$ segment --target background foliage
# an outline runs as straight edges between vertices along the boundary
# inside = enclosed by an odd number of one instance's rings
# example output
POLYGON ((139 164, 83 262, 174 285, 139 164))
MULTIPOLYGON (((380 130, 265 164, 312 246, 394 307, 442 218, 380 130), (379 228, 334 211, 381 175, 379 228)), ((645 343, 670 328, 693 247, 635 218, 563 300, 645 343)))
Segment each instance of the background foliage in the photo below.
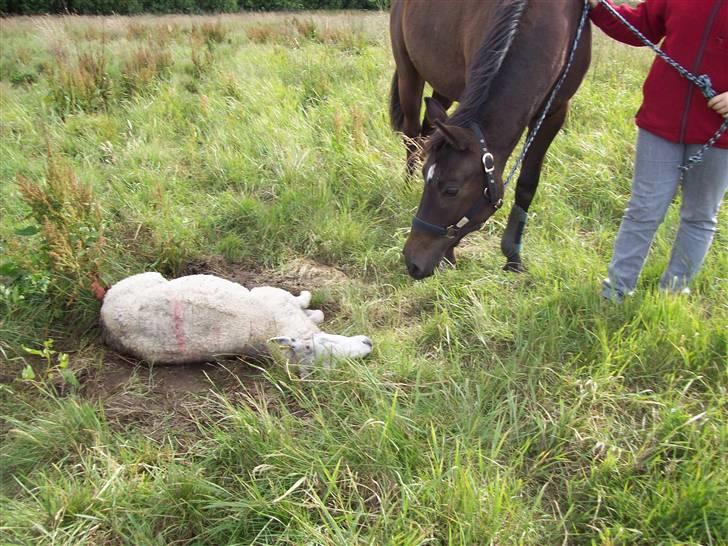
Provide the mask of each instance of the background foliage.
POLYGON ((70 13, 92 15, 155 13, 191 13, 214 12, 234 12, 240 10, 257 11, 294 10, 345 9, 386 9, 390 0, 125 0, 121 1, 109 0, 0 0, 0 13, 28 15, 50 13, 70 13))

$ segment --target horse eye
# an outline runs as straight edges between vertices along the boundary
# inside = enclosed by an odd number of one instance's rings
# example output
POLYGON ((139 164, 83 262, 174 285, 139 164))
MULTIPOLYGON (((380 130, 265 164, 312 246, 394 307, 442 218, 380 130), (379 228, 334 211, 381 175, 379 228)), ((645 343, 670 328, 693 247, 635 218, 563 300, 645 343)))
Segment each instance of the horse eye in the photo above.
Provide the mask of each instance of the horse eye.
POLYGON ((444 193, 445 195, 450 196, 455 196, 459 192, 459 188, 457 187, 451 186, 446 188, 445 187, 444 193))

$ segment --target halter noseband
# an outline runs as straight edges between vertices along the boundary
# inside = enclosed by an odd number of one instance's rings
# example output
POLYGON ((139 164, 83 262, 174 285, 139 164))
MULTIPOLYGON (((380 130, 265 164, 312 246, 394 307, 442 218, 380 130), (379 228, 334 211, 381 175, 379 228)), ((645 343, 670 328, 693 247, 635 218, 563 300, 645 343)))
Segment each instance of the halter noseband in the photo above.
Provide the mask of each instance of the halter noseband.
MULTIPOLYGON (((446 227, 442 227, 425 221, 414 215, 412 223, 412 227, 435 235, 452 239, 457 237, 463 229, 471 223, 471 219, 487 206, 493 206, 496 210, 502 206, 502 195, 494 177, 495 161, 493 155, 488 150, 483 133, 479 125, 474 122, 469 125, 478 139, 482 155, 481 160, 485 176, 485 185, 481 196, 468 210, 462 218, 455 223, 446 227)), ((474 225, 473 231, 482 228, 483 222, 474 225)))

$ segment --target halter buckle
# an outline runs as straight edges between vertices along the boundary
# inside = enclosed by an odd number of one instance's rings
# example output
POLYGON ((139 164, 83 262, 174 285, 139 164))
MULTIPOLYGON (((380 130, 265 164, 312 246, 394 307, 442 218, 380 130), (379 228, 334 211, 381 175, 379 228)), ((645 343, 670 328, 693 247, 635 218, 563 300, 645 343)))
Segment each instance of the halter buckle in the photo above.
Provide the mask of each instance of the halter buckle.
POLYGON ((495 163, 493 155, 489 152, 485 152, 482 157, 482 162, 486 173, 490 173, 494 171, 495 163))
POLYGON ((455 238, 457 235, 460 229, 454 225, 451 225, 444 229, 446 230, 445 237, 451 239, 455 238))

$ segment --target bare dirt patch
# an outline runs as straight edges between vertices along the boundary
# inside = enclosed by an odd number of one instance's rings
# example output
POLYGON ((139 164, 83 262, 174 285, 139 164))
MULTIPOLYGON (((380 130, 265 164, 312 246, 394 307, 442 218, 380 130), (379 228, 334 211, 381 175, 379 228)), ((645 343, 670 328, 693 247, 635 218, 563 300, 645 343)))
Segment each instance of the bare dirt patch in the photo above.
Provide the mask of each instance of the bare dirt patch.
MULTIPOLYGON (((180 276, 199 274, 212 274, 240 284, 249 289, 262 286, 269 286, 284 289, 296 295, 303 290, 316 291, 322 290, 326 291, 335 287, 344 286, 357 282, 339 269, 304 258, 293 260, 279 270, 267 269, 254 269, 238 264, 229 263, 219 256, 214 256, 189 262, 180 269, 180 276)), ((340 311, 340 307, 337 301, 327 300, 324 304, 314 306, 324 312, 326 323, 334 318, 340 311)))
POLYGON ((293 260, 280 270, 252 269, 229 263, 219 257, 210 257, 202 260, 192 261, 184 265, 179 276, 197 274, 213 274, 240 284, 248 288, 263 286, 271 286, 284 289, 297 294, 302 290, 313 290, 346 284, 353 281, 344 272, 336 268, 318 263, 312 260, 304 259, 293 260))
POLYGON ((122 428, 134 428, 153 438, 162 438, 172 429, 176 432, 194 432, 199 423, 208 420, 209 397, 219 393, 230 400, 245 402, 251 398, 273 398, 273 393, 263 375, 261 366, 269 365, 264 362, 254 363, 236 359, 213 363, 150 366, 122 356, 102 347, 95 347, 104 356, 88 370, 81 393, 89 399, 98 402, 104 409, 107 419, 112 425, 122 428))

